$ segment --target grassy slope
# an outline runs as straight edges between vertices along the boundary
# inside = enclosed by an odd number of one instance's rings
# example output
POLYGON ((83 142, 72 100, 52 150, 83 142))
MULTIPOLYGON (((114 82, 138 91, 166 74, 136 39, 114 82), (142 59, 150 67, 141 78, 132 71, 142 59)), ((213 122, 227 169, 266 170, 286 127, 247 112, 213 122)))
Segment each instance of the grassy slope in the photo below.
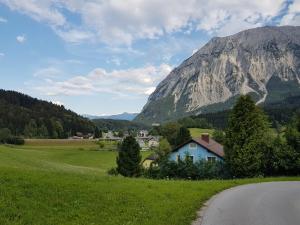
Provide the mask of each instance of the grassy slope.
POLYGON ((191 135, 193 138, 196 138, 201 136, 201 134, 206 133, 210 134, 212 136, 214 130, 213 129, 209 129, 193 128, 189 128, 191 135))
MULTIPOLYGON (((73 147, 52 145, 51 147, 30 145, 15 147, 0 146, 0 224, 13 225, 21 224, 42 225, 62 224, 66 225, 81 224, 118 225, 124 224, 141 225, 165 225, 169 224, 176 225, 187 225, 194 219, 196 211, 202 203, 215 193, 238 184, 270 180, 264 179, 217 181, 203 181, 199 182, 187 181, 158 181, 142 179, 130 179, 119 177, 108 177, 105 172, 114 165, 116 153, 111 151, 97 151, 89 146, 73 147)), ((277 178, 279 180, 288 178, 277 178)), ((147 153, 143 153, 145 158, 147 153)))

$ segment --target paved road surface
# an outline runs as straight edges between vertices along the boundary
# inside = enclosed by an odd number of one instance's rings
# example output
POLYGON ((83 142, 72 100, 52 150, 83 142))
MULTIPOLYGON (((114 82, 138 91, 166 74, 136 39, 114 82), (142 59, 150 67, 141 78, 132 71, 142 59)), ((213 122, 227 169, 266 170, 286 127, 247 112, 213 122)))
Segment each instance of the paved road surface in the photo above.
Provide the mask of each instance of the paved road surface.
POLYGON ((202 222, 198 225, 300 225, 300 182, 268 182, 270 183, 253 184, 236 187, 223 192, 218 195, 212 200, 204 211, 202 222))

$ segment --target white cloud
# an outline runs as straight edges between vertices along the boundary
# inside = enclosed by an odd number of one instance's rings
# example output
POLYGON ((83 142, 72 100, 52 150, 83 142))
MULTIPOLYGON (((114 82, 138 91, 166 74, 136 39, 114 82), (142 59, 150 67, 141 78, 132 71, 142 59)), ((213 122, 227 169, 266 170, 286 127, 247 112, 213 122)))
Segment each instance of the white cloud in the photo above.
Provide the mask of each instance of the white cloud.
POLYGON ((7 19, 6 19, 2 17, 0 17, 0 23, 7 23, 8 22, 7 19))
POLYGON ((138 68, 123 70, 116 70, 109 72, 101 68, 97 68, 93 70, 88 74, 84 76, 76 76, 70 79, 62 81, 55 81, 50 78, 42 79, 45 83, 34 88, 43 94, 51 96, 62 95, 88 95, 96 93, 108 93, 120 96, 133 96, 148 95, 154 91, 156 85, 169 74, 172 68, 168 64, 163 64, 157 67, 153 66, 146 66, 142 68, 138 68))
POLYGON ((44 68, 37 71, 33 74, 34 77, 47 78, 55 78, 60 76, 63 75, 63 72, 60 70, 56 68, 52 67, 46 67, 48 68, 44 68))
POLYGON ((0 52, 0 57, 4 57, 6 55, 4 53, 0 52))
POLYGON ((295 1, 290 5, 289 6, 288 13, 282 18, 281 25, 300 25, 300 1, 295 1))
POLYGON ((16 37, 17 42, 22 43, 23 43, 27 40, 26 39, 25 35, 20 35, 16 37))
MULTIPOLYGON (((94 0, 45 0, 41 1, 29 0, 0 0, 2 3, 6 4, 9 8, 30 16, 35 20, 49 24, 53 29, 63 40, 73 43, 79 43, 84 41, 103 42, 109 45, 117 45, 122 44, 129 45, 136 40, 141 39, 154 39, 166 34, 182 31, 186 33, 199 29, 215 35, 227 35, 244 29, 263 25, 269 22, 279 14, 285 4, 285 0, 255 0, 249 1, 233 0, 229 1, 219 0, 192 0, 188 1, 184 0, 129 0, 125 1, 113 0, 100 1, 94 0), (79 17, 80 22, 76 24, 69 21, 65 12, 70 12, 79 17)), ((291 11, 285 23, 294 23, 299 16, 293 12, 295 11, 299 12, 298 8, 299 1, 294 1, 291 11)))

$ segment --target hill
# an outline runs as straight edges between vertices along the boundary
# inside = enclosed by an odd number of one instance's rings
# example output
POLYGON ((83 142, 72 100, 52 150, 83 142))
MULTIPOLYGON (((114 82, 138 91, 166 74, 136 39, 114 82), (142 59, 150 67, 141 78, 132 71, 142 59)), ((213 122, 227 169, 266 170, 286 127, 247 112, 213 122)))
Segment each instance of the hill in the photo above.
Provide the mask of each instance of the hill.
POLYGON ((85 133, 93 133, 94 129, 94 126, 92 122, 78 115, 70 110, 65 109, 64 106, 59 106, 55 104, 37 99, 24 94, 13 91, 0 90, 0 128, 8 128, 13 135, 22 136, 29 138, 65 138, 78 132, 85 133))
POLYGON ((149 129, 149 126, 142 123, 132 121, 124 120, 105 119, 95 119, 91 121, 100 129, 103 130, 121 131, 120 130, 126 131, 133 130, 149 129))
POLYGON ((214 38, 210 41, 198 51, 176 68, 159 84, 154 92, 150 96, 147 103, 140 114, 134 120, 147 123, 158 122, 162 122, 175 119, 186 116, 217 112, 227 110, 231 108, 239 95, 244 94, 250 94, 257 103, 266 105, 281 101, 287 97, 300 95, 300 26, 284 26, 282 27, 263 27, 243 31, 231 36, 214 38))

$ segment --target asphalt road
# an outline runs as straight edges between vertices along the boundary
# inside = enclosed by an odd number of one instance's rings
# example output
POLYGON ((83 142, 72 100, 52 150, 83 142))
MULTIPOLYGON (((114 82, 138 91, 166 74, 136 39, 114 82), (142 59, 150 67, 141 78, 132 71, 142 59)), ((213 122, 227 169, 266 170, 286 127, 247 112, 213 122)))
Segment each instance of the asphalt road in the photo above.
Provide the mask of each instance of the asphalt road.
POLYGON ((300 225, 300 182, 268 182, 270 183, 253 184, 236 187, 223 192, 219 194, 210 201, 208 206, 203 212, 202 222, 196 223, 200 225, 300 225))

